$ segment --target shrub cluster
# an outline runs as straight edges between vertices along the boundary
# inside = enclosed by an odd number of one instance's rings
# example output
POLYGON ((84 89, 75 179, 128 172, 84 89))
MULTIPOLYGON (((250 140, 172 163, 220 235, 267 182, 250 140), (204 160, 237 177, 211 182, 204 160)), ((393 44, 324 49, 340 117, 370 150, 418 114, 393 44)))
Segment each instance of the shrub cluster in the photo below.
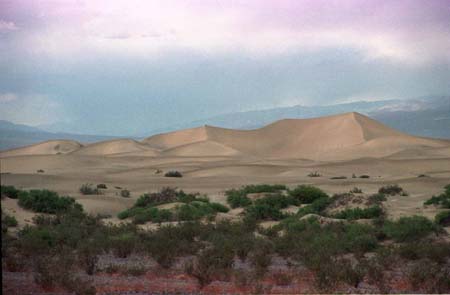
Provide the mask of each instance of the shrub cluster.
POLYGON ((424 205, 432 205, 439 206, 442 208, 450 209, 450 184, 445 187, 445 191, 441 194, 437 196, 434 196, 425 202, 424 201, 424 205))
POLYGON ((47 190, 31 190, 29 191, 22 191, 19 193, 18 204, 23 208, 31 210, 35 212, 44 213, 49 213, 51 214, 65 212, 74 209, 78 210, 82 210, 81 205, 75 202, 73 198, 65 196, 61 197, 55 192, 47 190))
POLYGON ((160 223, 166 221, 170 221, 174 220, 183 221, 195 220, 200 219, 206 216, 213 216, 218 212, 228 212, 229 209, 225 206, 218 203, 210 202, 208 198, 200 196, 199 194, 188 194, 181 190, 177 190, 173 188, 165 187, 161 191, 140 196, 133 207, 125 210, 118 214, 118 219, 124 219, 132 217, 135 224, 142 224, 150 221, 160 223), (171 210, 157 208, 154 206, 175 202, 181 202, 185 204, 180 205, 171 210))
POLYGON ((97 187, 92 184, 86 183, 81 186, 79 190, 81 194, 86 195, 96 195, 101 194, 101 192, 98 187, 97 187))
POLYGON ((378 192, 381 194, 394 196, 395 195, 407 195, 407 194, 399 185, 395 184, 394 185, 390 185, 386 186, 380 188, 378 192))
POLYGON ((181 172, 177 171, 169 171, 165 173, 164 176, 167 177, 172 177, 181 178, 182 176, 181 172))
POLYGON ((446 210, 439 213, 435 216, 435 222, 440 225, 445 226, 449 226, 450 224, 450 210, 446 210))
POLYGON ((421 216, 413 216, 409 217, 402 217, 395 221, 386 221, 383 227, 383 231, 387 237, 392 239, 398 242, 409 242, 416 241, 438 230, 437 226, 431 221, 425 217, 421 216))
POLYGON ((335 214, 333 217, 339 219, 357 220, 358 219, 370 219, 380 217, 383 213, 383 211, 381 207, 377 206, 371 206, 373 207, 363 208, 352 208, 343 210, 335 214))
POLYGON ((2 198, 4 196, 5 196, 12 199, 17 199, 19 194, 20 190, 17 189, 13 186, 8 186, 0 185, 0 190, 2 198))
POLYGON ((253 193, 277 193, 284 190, 287 190, 287 187, 285 185, 281 185, 275 184, 276 185, 262 184, 256 185, 248 185, 244 186, 239 189, 231 189, 224 192, 227 197, 227 201, 231 208, 246 207, 253 203, 247 195, 253 193))
POLYGON ((300 185, 295 188, 291 190, 289 190, 288 195, 296 199, 299 203, 304 204, 308 204, 313 202, 318 199, 323 198, 328 198, 328 195, 320 189, 316 187, 307 185, 300 185))

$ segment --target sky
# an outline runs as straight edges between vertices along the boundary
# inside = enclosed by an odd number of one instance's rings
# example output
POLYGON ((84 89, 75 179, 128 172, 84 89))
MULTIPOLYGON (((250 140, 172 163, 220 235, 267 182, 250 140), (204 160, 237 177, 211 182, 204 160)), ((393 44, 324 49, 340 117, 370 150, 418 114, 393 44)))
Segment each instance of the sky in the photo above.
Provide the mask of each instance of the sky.
POLYGON ((0 119, 76 133, 113 135, 131 135, 232 112, 298 105, 325 105, 349 101, 397 99, 450 94, 450 0, 363 0, 241 0, 156 1, 146 0, 0 0, 0 119))

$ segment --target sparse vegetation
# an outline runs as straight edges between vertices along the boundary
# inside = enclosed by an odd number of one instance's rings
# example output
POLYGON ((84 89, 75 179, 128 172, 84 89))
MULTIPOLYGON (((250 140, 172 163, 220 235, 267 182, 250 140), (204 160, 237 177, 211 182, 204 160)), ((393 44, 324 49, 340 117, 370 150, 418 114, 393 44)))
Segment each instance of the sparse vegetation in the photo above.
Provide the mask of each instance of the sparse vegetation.
POLYGON ((100 184, 97 184, 97 188, 100 189, 107 189, 107 188, 106 184, 102 184, 104 183, 100 184))
POLYGON ((320 173, 316 171, 317 172, 312 172, 307 175, 310 177, 321 177, 321 174, 320 173))
POLYGON ((347 179, 347 177, 345 176, 335 176, 330 178, 330 179, 334 180, 347 179))
POLYGON ((371 177, 368 175, 360 175, 359 178, 363 179, 367 179, 371 177))
POLYGON ((433 196, 433 197, 424 202, 424 205, 433 205, 438 206, 442 208, 450 209, 450 184, 446 186, 445 185, 445 189, 443 193, 437 196, 433 196))
POLYGON ((42 169, 40 169, 36 171, 38 172, 36 173, 42 173, 46 172, 42 169))
MULTIPOLYGON (((136 255, 150 256, 161 268, 169 269, 176 264, 174 271, 179 271, 179 262, 184 263, 183 272, 197 279, 200 289, 216 280, 227 282, 232 278, 238 284, 245 286, 255 283, 252 290, 264 290, 256 286, 268 278, 280 286, 288 286, 299 277, 297 265, 307 268, 313 277, 315 292, 339 292, 344 288, 357 288, 362 281, 372 286, 376 285, 382 293, 388 293, 389 282, 386 278, 393 269, 409 271, 404 276, 418 287, 412 291, 433 290, 437 292, 449 292, 446 283, 450 254, 448 242, 426 238, 432 233, 441 234, 439 224, 445 225, 450 213, 444 210, 434 223, 422 216, 404 217, 394 221, 385 220, 380 204, 387 197, 383 194, 374 195, 371 207, 347 209, 332 215, 328 209, 334 209, 335 198, 314 187, 301 186, 287 192, 283 189, 275 190, 252 201, 245 207, 243 221, 211 221, 210 217, 219 212, 228 212, 227 206, 209 201, 208 197, 167 188, 141 197, 134 206, 120 213, 119 218, 132 218, 132 223, 116 225, 104 224, 100 218, 87 215, 72 198, 67 206, 55 206, 63 197, 48 191, 26 192, 27 197, 40 196, 29 204, 47 204, 41 209, 55 215, 39 215, 34 220, 36 225, 23 227, 13 239, 7 232, 2 235, 2 256, 8 269, 32 269, 38 285, 58 287, 76 294, 89 294, 95 291, 85 278, 76 274, 81 270, 90 276, 99 271, 130 276, 140 276, 149 271, 162 271, 139 262, 132 265, 121 263, 132 261, 136 255), (184 221, 174 225, 162 225, 152 230, 143 230, 135 225, 150 221, 157 223, 176 220, 184 221), (120 263, 100 264, 99 256, 114 254, 120 263), (281 220, 277 225, 267 229, 258 226, 259 220, 281 220), (296 215, 284 214, 282 208, 304 204, 296 215), (310 213, 323 216, 347 219, 341 222, 319 217, 301 218, 310 213), (361 224, 352 220, 362 218, 375 218, 375 225, 361 224), (290 268, 278 270, 279 259, 283 260, 290 268), (160 205, 174 202, 180 204, 164 207, 160 205), (391 241, 381 243, 385 238, 391 241)), ((260 191, 254 187, 246 191, 260 191)), ((19 191, 19 202, 24 192, 19 191)))
POLYGON ((179 178, 183 177, 182 173, 178 171, 169 171, 165 173, 164 176, 167 177, 172 177, 179 178))
POLYGON ((96 195, 101 194, 101 192, 98 188, 93 186, 95 185, 87 183, 81 186, 79 190, 81 194, 86 195, 96 195))
POLYGON ((129 198, 131 195, 129 190, 123 189, 120 193, 121 197, 125 198, 129 198))
POLYGON ((381 194, 394 196, 397 195, 407 195, 407 193, 401 187, 396 184, 392 185, 388 185, 380 188, 378 192, 381 194))
POLYGON ((348 192, 355 194, 359 194, 364 193, 361 191, 363 190, 357 187, 355 187, 348 192))

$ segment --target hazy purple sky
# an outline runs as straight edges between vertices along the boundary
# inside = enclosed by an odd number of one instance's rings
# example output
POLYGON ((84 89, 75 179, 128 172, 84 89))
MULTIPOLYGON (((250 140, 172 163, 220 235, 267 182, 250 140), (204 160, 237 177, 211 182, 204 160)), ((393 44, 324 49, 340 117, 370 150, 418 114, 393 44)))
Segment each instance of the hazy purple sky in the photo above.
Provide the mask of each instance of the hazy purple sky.
POLYGON ((63 123, 70 128, 89 119, 92 132, 113 133, 129 133, 162 127, 175 119, 187 121, 227 112, 301 104, 327 104, 350 100, 369 99, 404 98, 432 94, 450 94, 450 1, 415 0, 367 1, 340 0, 282 1, 150 1, 0 0, 0 118, 33 125, 63 123), (102 111, 92 119, 92 110, 102 111))

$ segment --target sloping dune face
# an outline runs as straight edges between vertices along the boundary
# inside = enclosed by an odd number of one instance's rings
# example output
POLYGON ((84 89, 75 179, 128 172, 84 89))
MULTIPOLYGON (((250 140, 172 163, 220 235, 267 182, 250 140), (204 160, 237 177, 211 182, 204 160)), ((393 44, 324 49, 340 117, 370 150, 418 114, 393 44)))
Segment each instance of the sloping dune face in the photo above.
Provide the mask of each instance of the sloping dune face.
POLYGON ((204 141, 208 139, 207 132, 207 126, 189 129, 182 130, 168 133, 155 135, 150 137, 143 140, 143 143, 151 147, 162 150, 167 149, 173 148, 193 143, 198 142, 204 141))
POLYGON ((88 145, 74 152, 74 154, 83 155, 97 155, 101 156, 104 155, 125 154, 138 153, 143 152, 147 155, 157 155, 157 152, 153 149, 141 143, 134 140, 128 139, 119 139, 115 140, 105 141, 88 145))
POLYGON ((6 151, 0 153, 0 157, 22 156, 33 155, 42 155, 65 154, 70 153, 75 151, 81 148, 82 146, 81 144, 75 141, 67 140, 52 140, 32 145, 21 148, 14 149, 6 151))
POLYGON ((449 145, 449 142, 415 137, 404 134, 358 113, 347 113, 340 115, 309 119, 288 119, 279 121, 259 129, 251 130, 234 130, 207 126, 158 135, 146 139, 145 144, 164 149, 170 148, 165 153, 173 155, 224 155, 243 154, 273 158, 303 158, 317 160, 344 160, 359 157, 381 157, 390 155, 406 149, 427 147, 434 148, 441 148, 449 145))

